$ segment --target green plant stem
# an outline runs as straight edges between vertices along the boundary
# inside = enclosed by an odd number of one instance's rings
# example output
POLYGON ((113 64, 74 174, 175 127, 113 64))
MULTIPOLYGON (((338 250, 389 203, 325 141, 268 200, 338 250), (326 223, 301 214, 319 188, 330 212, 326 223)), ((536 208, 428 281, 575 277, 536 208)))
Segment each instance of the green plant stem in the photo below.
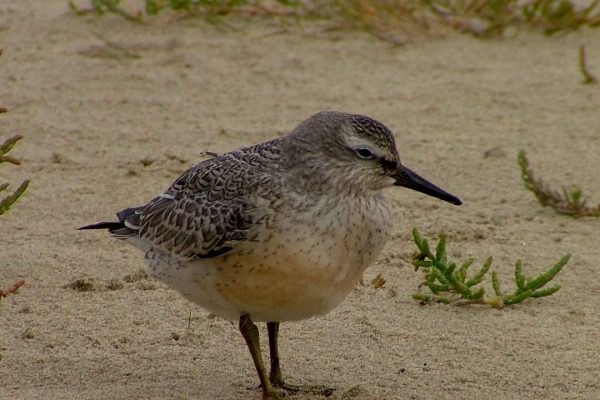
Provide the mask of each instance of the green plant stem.
POLYGON ((587 207, 586 201, 583 197, 582 190, 576 187, 569 191, 564 188, 560 192, 547 187, 541 179, 537 179, 529 167, 529 163, 525 151, 519 150, 517 158, 520 168, 522 180, 526 188, 532 192, 543 207, 550 207, 560 214, 564 214, 574 217, 584 217, 589 216, 596 217, 600 217, 600 203, 595 207, 587 207))
POLYGON ((462 263, 460 268, 456 268, 457 264, 447 259, 446 244, 447 239, 445 235, 440 235, 435 254, 431 252, 427 240, 422 237, 416 228, 413 228, 413 239, 420 252, 412 261, 415 268, 426 270, 425 279, 421 287, 427 287, 432 294, 417 293, 413 295, 414 299, 424 304, 432 302, 451 304, 458 302, 485 304, 498 308, 504 305, 511 305, 521 303, 528 298, 537 298, 552 295, 560 289, 559 285, 544 288, 544 286, 556 276, 568 262, 570 258, 569 254, 562 257, 547 271, 530 280, 523 274, 521 261, 517 260, 515 264, 514 278, 516 287, 514 293, 504 294, 500 288, 500 282, 496 271, 492 272, 491 279, 495 297, 485 297, 485 291, 483 287, 477 287, 482 281, 492 266, 492 258, 488 257, 474 277, 468 278, 468 270, 474 260, 468 260, 462 263))
MULTIPOLYGON (((0 215, 1 215, 8 211, 11 206, 21 197, 30 184, 30 180, 25 180, 13 193, 0 200, 0 215)), ((0 186, 0 192, 8 187, 8 183, 0 186)))

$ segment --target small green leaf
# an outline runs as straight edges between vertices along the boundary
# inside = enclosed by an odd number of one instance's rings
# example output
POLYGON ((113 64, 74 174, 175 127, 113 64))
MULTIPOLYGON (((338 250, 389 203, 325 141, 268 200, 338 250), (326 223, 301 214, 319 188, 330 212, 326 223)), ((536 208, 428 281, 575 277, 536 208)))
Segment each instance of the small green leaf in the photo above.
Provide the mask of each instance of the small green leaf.
POLYGON ((145 5, 145 9, 147 14, 153 16, 158 14, 161 9, 161 8, 156 0, 146 0, 145 5))
POLYGON ((429 248, 427 240, 422 238, 417 229, 413 227, 413 235, 414 241, 421 253, 431 260, 435 259, 434 258, 429 248))
POLYGON ((542 274, 536 278, 529 281, 525 287, 528 289, 537 289, 541 287, 554 278, 557 273, 564 267, 569 260, 571 256, 570 254, 567 254, 561 258, 552 268, 545 273, 542 274))
MULTIPOLYGON (((469 268, 472 264, 474 260, 472 259, 468 259, 462 264, 459 270, 461 275, 461 281, 465 282, 467 272, 469 268)), ((472 285, 467 285, 470 286, 472 285)))
POLYGON ((541 289, 533 292, 531 296, 532 297, 536 298, 548 296, 553 294, 558 291, 561 287, 560 285, 554 285, 545 289, 541 289))
POLYGON ((0 145, 0 155, 3 155, 9 152, 15 146, 17 142, 23 138, 21 135, 15 135, 5 140, 3 144, 0 145))
POLYGON ((437 279, 438 281, 438 279, 434 271, 436 270, 432 270, 426 275, 425 282, 427 285, 432 284, 434 284, 437 279))
POLYGON ((442 263, 446 261, 446 249, 445 251, 446 235, 442 233, 439 237, 439 239, 438 243, 436 247, 436 254, 435 258, 437 261, 442 263))
POLYGON ((482 299, 483 295, 484 295, 485 291, 483 287, 482 287, 476 292, 471 294, 470 299, 473 300, 478 300, 482 299))
POLYGON ((484 263, 481 268, 473 278, 469 279, 466 283, 466 285, 470 287, 479 284, 483 279, 483 278, 488 272, 491 266, 493 258, 492 257, 488 257, 488 258, 484 263))
POLYGON ((432 297, 427 295, 421 294, 413 294, 412 296, 414 300, 427 303, 432 301, 433 299, 432 297))
POLYGON ((577 204, 581 201, 582 195, 582 190, 579 188, 575 188, 571 191, 570 195, 572 202, 577 204))
POLYGON ((521 291, 525 290, 525 278, 523 274, 522 273, 522 269, 521 260, 517 260, 515 266, 515 282, 519 291, 521 291))
POLYGON ((432 269, 432 272, 431 272, 434 278, 441 282, 441 283, 446 284, 449 282, 448 278, 438 269, 432 269))
POLYGON ((449 291, 449 289, 447 285, 441 285, 432 283, 426 285, 433 293, 437 295, 437 294, 447 292, 449 291))
POLYGON ((416 260, 412 260, 411 262, 415 267, 420 268, 428 268, 432 266, 432 262, 430 261, 416 260))
POLYGON ((31 181, 27 180, 22 182, 20 186, 15 190, 15 192, 0 200, 0 215, 4 214, 21 196, 27 188, 30 182, 31 181))
POLYGON ((457 281, 452 274, 446 276, 447 279, 452 286, 456 291, 456 292, 460 294, 464 297, 466 298, 470 298, 471 294, 470 290, 469 289, 464 283, 460 282, 457 281))
POLYGON ((502 296, 501 290, 500 287, 500 283, 496 271, 493 271, 492 274, 492 283, 494 291, 496 296, 501 298, 502 296))
POLYGON ((502 298, 503 302, 505 305, 516 304, 520 303, 529 297, 533 294, 533 291, 529 289, 514 295, 505 296, 502 298))
POLYGON ((456 268, 456 264, 454 263, 450 263, 447 265, 444 264, 446 263, 436 263, 439 265, 435 265, 444 273, 445 276, 449 276, 453 274, 453 273, 456 268))

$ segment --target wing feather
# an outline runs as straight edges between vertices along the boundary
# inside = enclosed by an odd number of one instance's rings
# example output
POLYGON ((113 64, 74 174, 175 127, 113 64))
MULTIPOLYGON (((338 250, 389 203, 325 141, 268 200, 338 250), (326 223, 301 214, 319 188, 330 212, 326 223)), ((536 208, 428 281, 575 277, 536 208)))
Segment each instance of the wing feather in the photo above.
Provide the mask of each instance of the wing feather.
MULTIPOLYGON (((182 258, 206 258, 221 255, 233 249, 240 242, 254 239, 253 230, 266 212, 263 207, 257 207, 257 198, 261 196, 260 191, 271 184, 269 174, 265 174, 263 169, 257 167, 261 158, 269 157, 276 160, 277 156, 272 145, 267 154, 260 154, 261 147, 250 148, 231 153, 199 163, 185 172, 162 194, 150 201, 147 205, 138 208, 122 210, 119 216, 124 225, 131 229, 136 229, 140 239, 162 250, 182 258)), ((263 149, 269 146, 266 142, 263 149)))

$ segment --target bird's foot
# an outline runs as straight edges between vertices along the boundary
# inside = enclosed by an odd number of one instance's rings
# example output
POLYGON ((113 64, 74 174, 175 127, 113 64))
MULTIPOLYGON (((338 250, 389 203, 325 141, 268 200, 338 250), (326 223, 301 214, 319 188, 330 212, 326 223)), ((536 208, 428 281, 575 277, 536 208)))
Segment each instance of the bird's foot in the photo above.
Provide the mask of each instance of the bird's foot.
POLYGON ((277 389, 281 389, 287 393, 291 394, 302 393, 309 393, 315 395, 327 397, 332 396, 334 389, 323 385, 294 385, 286 383, 280 376, 271 376, 270 379, 272 386, 277 389))
POLYGON ((283 393, 277 389, 272 387, 268 388, 270 389, 264 390, 263 391, 263 400, 282 400, 285 396, 285 392, 283 393))

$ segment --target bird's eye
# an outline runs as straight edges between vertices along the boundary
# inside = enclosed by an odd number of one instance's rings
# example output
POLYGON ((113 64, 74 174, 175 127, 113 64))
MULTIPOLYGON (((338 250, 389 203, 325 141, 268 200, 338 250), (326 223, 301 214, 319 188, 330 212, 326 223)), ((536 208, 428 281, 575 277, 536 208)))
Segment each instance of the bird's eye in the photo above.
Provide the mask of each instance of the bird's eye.
POLYGON ((359 148, 355 150, 355 151, 358 156, 365 159, 369 159, 374 157, 374 155, 370 149, 366 148, 359 148))

